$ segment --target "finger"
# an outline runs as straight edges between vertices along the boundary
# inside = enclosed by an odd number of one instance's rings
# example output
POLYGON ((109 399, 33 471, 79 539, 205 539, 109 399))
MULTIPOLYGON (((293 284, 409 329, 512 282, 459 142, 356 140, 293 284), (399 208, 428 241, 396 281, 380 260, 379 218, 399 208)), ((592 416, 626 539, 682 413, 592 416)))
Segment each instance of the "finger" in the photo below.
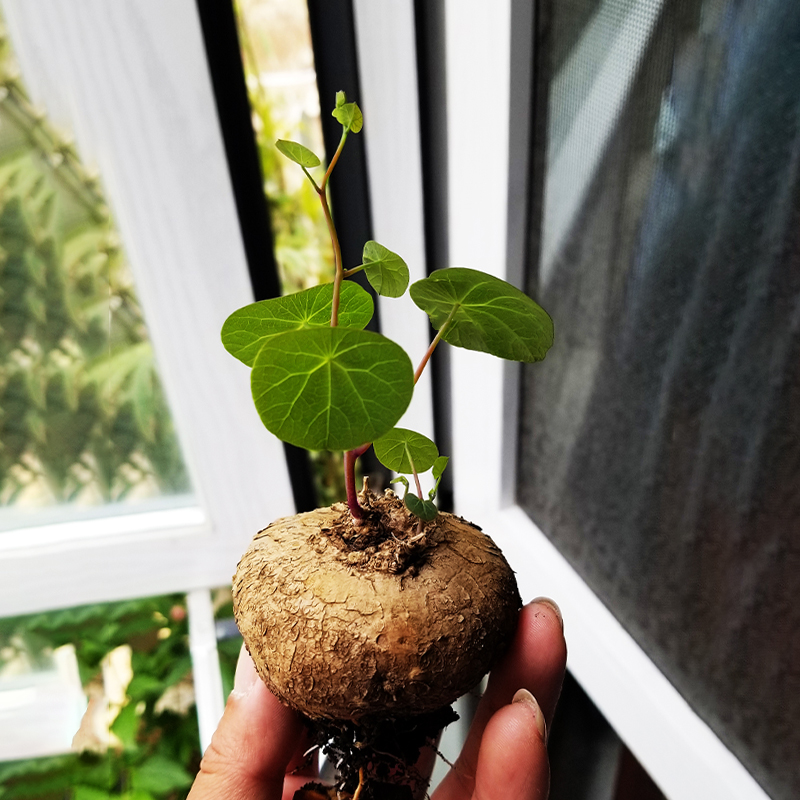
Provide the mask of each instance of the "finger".
POLYGON ((549 789, 549 766, 546 748, 546 730, 543 712, 532 695, 524 689, 516 694, 513 702, 495 713, 486 725, 478 758, 474 792, 471 800, 496 800, 509 797, 518 800, 542 800, 547 797, 549 789))
POLYGON ((190 800, 217 800, 224 797, 228 800, 278 800, 282 795, 285 773, 302 740, 304 728, 299 716, 281 704, 269 691, 257 674, 249 656, 244 650, 237 667, 234 689, 229 698, 222 719, 202 760, 199 773, 189 795, 190 800))
POLYGON ((487 689, 478 707, 463 749, 454 767, 443 780, 435 797, 439 800, 459 800, 472 796, 482 738, 489 721, 498 710, 510 703, 518 689, 524 688, 537 697, 547 725, 551 722, 563 680, 566 662, 566 649, 560 612, 553 601, 540 599, 522 608, 515 637, 509 651, 498 666, 491 673, 487 689))

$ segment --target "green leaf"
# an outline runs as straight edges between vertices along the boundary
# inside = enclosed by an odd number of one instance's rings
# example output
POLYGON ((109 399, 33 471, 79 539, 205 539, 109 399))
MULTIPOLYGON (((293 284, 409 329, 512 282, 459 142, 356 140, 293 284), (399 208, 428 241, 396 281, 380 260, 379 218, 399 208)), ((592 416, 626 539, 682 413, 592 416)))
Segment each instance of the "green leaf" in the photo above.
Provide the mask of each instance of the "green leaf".
POLYGON ((424 472, 431 468, 439 455, 437 446, 433 441, 421 434, 402 428, 392 428, 389 432, 374 441, 373 445, 376 456, 383 465, 396 472, 411 474, 415 468, 418 473, 424 472))
POLYGON ((193 778, 182 765, 161 755, 153 755, 136 768, 131 771, 131 785, 134 790, 149 792, 156 794, 164 794, 190 786, 193 778))
POLYGON ((319 327, 279 334, 267 340, 256 357, 251 378, 252 393, 257 410, 266 427, 282 440, 307 449, 349 450, 376 439, 394 425, 407 408, 413 392, 413 369, 409 358, 400 346, 380 334, 351 328, 319 327))
POLYGON ((340 103, 340 96, 344 100, 344 92, 337 93, 337 104, 332 114, 343 126, 346 132, 358 133, 363 128, 363 116, 361 111, 356 103, 340 103))
MULTIPOLYGON (((330 326, 333 291, 333 284, 325 284, 282 297, 265 300, 240 308, 228 317, 223 326, 221 336, 223 344, 230 353, 248 366, 252 366, 259 351, 267 338, 280 333, 316 326, 330 326)), ((364 328, 373 317, 374 305, 369 293, 353 281, 343 281, 340 291, 339 323, 341 327, 354 328, 364 328)))
POLYGON ((363 247, 362 261, 367 278, 378 294, 389 297, 401 297, 408 286, 409 280, 409 271, 407 265, 401 257, 375 241, 368 241, 363 247))
POLYGON ((440 329, 451 319, 441 338, 452 345, 483 352, 511 360, 530 362, 542 360, 553 342, 553 324, 548 314, 529 297, 505 281, 476 270, 461 268, 450 268, 436 271, 432 275, 413 284, 410 291, 413 302, 428 314, 434 327, 440 329))
POLYGON ((406 506, 413 514, 422 519, 428 521, 432 520, 438 515, 438 510, 435 504, 428 500, 422 500, 414 494, 409 492, 405 496, 404 501, 406 506))
POLYGON ((435 499, 442 476, 449 462, 449 457, 441 456, 436 459, 432 468, 432 477, 434 478, 435 484, 433 488, 429 493, 429 498, 432 502, 435 499))
POLYGON ((136 702, 128 702, 120 711, 110 727, 110 729, 120 740, 125 750, 134 750, 138 747, 137 740, 137 735, 140 723, 140 718, 136 711, 136 702))
POLYGON ((73 800, 113 800, 113 798, 118 798, 118 794, 113 794, 103 790, 88 786, 74 786, 72 789, 72 796, 73 800))
POLYGON ((275 145, 281 153, 294 162, 304 167, 309 168, 315 167, 321 164, 319 157, 303 145, 289 140, 278 140, 275 145))

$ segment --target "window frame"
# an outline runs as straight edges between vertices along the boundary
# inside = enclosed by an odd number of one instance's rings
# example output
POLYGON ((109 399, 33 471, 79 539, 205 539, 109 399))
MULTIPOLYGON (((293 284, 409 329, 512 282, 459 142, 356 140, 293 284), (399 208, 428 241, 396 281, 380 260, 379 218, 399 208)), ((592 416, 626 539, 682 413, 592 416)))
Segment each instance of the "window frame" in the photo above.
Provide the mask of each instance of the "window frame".
POLYGON ((90 530, 72 522, 60 539, 51 526, 49 540, 24 539, 26 530, 3 534, 21 545, 0 550, 0 617, 91 603, 226 585, 253 534, 273 519, 295 511, 282 445, 263 428, 251 404, 247 369, 226 354, 219 341, 219 328, 230 311, 254 299, 217 114, 197 8, 192 0, 177 0, 167 6, 154 0, 122 4, 90 3, 68 0, 35 4, 9 0, 3 4, 6 20, 32 100, 46 108, 51 123, 73 129, 82 159, 98 169, 134 275, 162 379, 193 485, 194 503, 172 511, 170 518, 132 509, 110 520, 119 530, 112 536, 89 536, 90 530))
MULTIPOLYGON (((516 571, 523 599, 551 595, 563 610, 572 674, 667 797, 677 800, 723 796, 740 800, 765 800, 768 796, 739 761, 675 689, 603 603, 514 499, 516 436, 518 413, 518 367, 472 352, 453 349, 451 357, 454 492, 457 513, 477 522, 497 541, 516 571)), ((449 185, 449 245, 453 264, 465 263, 521 285, 525 250, 527 202, 519 176, 531 181, 527 150, 534 119, 529 118, 535 13, 525 0, 499 0, 491 5, 475 0, 446 0, 449 185), (508 120, 509 138, 497 135, 497 120, 508 120), (481 114, 480 98, 491 98, 492 114, 481 114), (492 154, 482 163, 473 156, 477 153, 492 154)))

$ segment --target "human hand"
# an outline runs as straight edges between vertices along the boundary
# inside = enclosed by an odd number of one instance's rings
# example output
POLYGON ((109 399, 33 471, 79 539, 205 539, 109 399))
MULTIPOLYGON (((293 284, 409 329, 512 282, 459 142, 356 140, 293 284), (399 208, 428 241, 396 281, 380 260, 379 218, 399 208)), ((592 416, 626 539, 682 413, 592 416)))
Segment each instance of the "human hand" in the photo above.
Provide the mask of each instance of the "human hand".
MULTIPOLYGON (((480 702, 462 753, 434 794, 431 800, 498 800, 513 797, 522 800, 539 800, 548 796, 549 772, 546 749, 546 731, 552 720, 565 670, 566 651, 560 614, 552 601, 537 600, 522 609, 514 641, 506 656, 490 675, 487 690, 480 702)), ((304 765, 303 755, 310 745, 299 716, 278 702, 258 676, 248 654, 243 650, 237 667, 235 685, 218 728, 205 755, 188 800, 292 800, 295 791, 317 776, 314 768, 304 765)))

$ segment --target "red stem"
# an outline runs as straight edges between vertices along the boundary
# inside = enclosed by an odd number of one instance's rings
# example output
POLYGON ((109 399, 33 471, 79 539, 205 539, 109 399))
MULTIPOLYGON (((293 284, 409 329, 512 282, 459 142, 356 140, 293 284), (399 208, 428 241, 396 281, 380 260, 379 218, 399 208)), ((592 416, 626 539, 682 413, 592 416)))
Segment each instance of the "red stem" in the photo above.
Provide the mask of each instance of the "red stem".
POLYGON ((363 520, 363 510, 358 501, 356 487, 355 474, 356 450, 350 450, 344 452, 344 472, 348 506, 352 517, 354 521, 359 522, 363 520))

